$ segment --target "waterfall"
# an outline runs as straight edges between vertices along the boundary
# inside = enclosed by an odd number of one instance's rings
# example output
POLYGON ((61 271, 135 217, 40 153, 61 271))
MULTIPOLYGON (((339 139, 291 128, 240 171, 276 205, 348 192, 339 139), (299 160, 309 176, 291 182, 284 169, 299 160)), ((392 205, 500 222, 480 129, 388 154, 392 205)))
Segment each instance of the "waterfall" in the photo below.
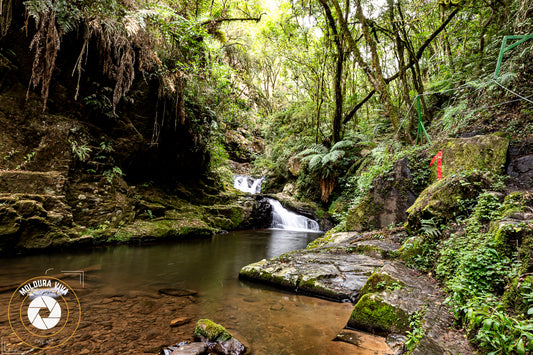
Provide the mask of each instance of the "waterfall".
MULTIPOLYGON (((317 222, 311 219, 301 215, 299 215, 284 208, 279 201, 271 198, 266 198, 266 201, 271 205, 272 221, 271 228, 287 230, 311 232, 321 232, 317 222)), ((241 191, 253 194, 257 194, 261 193, 261 184, 264 178, 255 178, 245 175, 234 175, 234 188, 235 188, 241 191)))
POLYGON ((311 219, 301 215, 299 215, 284 208, 279 201, 272 199, 268 199, 268 201, 272 207, 272 228, 277 228, 286 230, 305 231, 309 231, 320 232, 319 226, 317 222, 311 219))
POLYGON ((256 179, 246 175, 234 175, 234 188, 235 188, 241 191, 253 194, 260 193, 261 191, 261 184, 264 178, 260 178, 256 179))

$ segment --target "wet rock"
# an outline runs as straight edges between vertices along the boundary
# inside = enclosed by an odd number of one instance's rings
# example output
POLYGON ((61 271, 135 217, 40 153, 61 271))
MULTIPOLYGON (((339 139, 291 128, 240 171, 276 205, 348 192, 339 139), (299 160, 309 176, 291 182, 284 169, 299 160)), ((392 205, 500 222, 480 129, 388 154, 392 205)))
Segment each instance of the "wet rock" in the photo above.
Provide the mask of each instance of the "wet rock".
POLYGON ((334 340, 346 342, 355 345, 359 345, 361 341, 360 337, 358 333, 352 330, 347 329, 343 329, 336 335, 334 340))
POLYGON ((157 291, 161 294, 163 294, 175 297, 180 297, 193 296, 197 295, 198 292, 193 290, 188 289, 168 288, 163 288, 165 289, 160 289, 157 291))
POLYGON ((196 337, 203 337, 210 341, 217 342, 222 342, 231 339, 232 335, 222 326, 207 319, 200 319, 197 323, 194 333, 196 337))
POLYGON ((358 293, 375 268, 383 266, 385 262, 363 255, 353 253, 354 246, 350 243, 355 236, 351 234, 341 234, 330 237, 328 241, 319 242, 310 249, 301 250, 285 254, 279 257, 268 260, 264 260, 248 265, 240 270, 239 278, 259 281, 297 292, 339 301, 354 301, 358 293))
POLYGON ((371 276, 361 291, 361 297, 354 307, 347 326, 357 329, 381 332, 386 334, 397 333, 404 333, 409 330, 409 323, 412 316, 416 313, 422 314, 422 321, 421 325, 424 335, 420 342, 415 349, 417 354, 445 354, 474 353, 473 349, 464 336, 449 342, 451 329, 453 325, 453 318, 447 308, 443 303, 443 295, 437 286, 435 281, 429 277, 409 268, 398 262, 394 262, 386 265, 371 276))
POLYGON ((179 318, 178 318, 171 320, 170 325, 172 327, 178 327, 185 324, 189 323, 191 320, 191 318, 185 317, 181 317, 179 318))
POLYGON ((209 346, 210 351, 212 351, 218 354, 225 355, 236 355, 245 354, 246 350, 245 346, 233 337, 226 341, 216 343, 214 346, 209 346))
POLYGON ((179 347, 168 354, 164 354, 167 355, 198 355, 205 354, 208 348, 207 344, 206 344, 202 342, 191 342, 193 343, 184 344, 180 346, 179 347))
POLYGON ((194 332, 195 336, 201 339, 207 346, 210 352, 222 355, 240 355, 246 353, 246 347, 236 339, 222 326, 207 319, 200 319, 197 324, 194 332))

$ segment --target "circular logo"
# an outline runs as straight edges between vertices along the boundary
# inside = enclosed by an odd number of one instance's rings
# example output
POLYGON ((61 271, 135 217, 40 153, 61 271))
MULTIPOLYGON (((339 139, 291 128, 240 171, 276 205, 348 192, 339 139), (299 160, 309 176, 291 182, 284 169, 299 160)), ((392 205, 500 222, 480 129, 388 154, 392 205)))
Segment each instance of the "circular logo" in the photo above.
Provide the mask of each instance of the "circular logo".
POLYGON ((13 293, 8 308, 8 319, 12 330, 21 341, 34 348, 43 349, 51 349, 62 345, 68 341, 78 328, 81 317, 81 309, 79 301, 75 292, 68 284, 56 278, 46 276, 42 276, 28 280, 20 285, 13 293))
POLYGON ((36 298, 29 304, 27 313, 30 323, 35 327, 41 330, 47 330, 52 328, 56 326, 59 322, 61 318, 61 308, 58 302, 51 297, 47 296, 41 296, 36 298), (39 313, 42 308, 47 308, 49 312, 49 316, 45 318, 42 318, 39 313))

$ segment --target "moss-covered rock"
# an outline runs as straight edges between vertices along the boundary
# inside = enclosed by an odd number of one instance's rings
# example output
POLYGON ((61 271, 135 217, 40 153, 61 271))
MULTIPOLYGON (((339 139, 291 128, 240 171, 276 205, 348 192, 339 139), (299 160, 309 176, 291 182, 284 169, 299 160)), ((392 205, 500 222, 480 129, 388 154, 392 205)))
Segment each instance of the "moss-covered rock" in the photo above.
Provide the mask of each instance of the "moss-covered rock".
POLYGON ((434 183, 424 190, 409 209, 407 211, 408 214, 406 228, 408 232, 413 233, 419 229, 422 219, 428 220, 433 218, 435 224, 444 223, 462 214, 467 214, 474 207, 476 197, 485 189, 489 188, 491 184, 491 174, 477 171, 472 172, 450 175, 434 183))
MULTIPOLYGON (((487 171, 498 175, 502 173, 505 166, 509 141, 508 139, 494 134, 489 135, 482 135, 466 138, 450 138, 441 143, 436 144, 434 148, 434 154, 442 149, 442 171, 444 177, 452 175, 461 172, 474 170, 487 171)), ((437 164, 432 165, 432 180, 436 181, 436 174, 437 164)))
POLYGON ((219 342, 223 342, 228 340, 232 338, 232 335, 222 326, 208 319, 200 319, 197 323, 196 327, 194 331, 195 336, 199 337, 203 337, 210 341, 219 342))
POLYGON ((370 293, 362 296, 355 306, 348 322, 348 326, 354 328, 374 332, 383 332, 387 333, 398 332, 406 332, 409 328, 409 315, 403 310, 388 303, 379 295, 374 293, 370 293))
POLYGON ((359 294, 360 296, 371 293, 377 293, 386 290, 395 290, 400 289, 406 285, 403 282, 386 273, 382 272, 374 272, 369 278, 361 290, 359 294))
POLYGON ((413 191, 413 182, 408 159, 402 159, 395 162, 393 169, 387 176, 378 176, 372 183, 373 188, 358 204, 349 210, 346 220, 346 230, 360 231, 383 228, 406 221, 406 210, 415 201, 415 195, 413 191))

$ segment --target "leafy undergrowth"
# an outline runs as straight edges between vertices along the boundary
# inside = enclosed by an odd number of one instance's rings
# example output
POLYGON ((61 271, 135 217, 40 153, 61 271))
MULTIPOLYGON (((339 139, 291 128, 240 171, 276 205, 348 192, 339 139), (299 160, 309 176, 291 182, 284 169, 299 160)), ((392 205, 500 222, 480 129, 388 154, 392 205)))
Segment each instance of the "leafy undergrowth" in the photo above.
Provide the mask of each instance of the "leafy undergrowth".
POLYGON ((533 350, 533 263, 532 256, 533 234, 533 225, 527 216, 533 209, 533 196, 526 192, 518 192, 510 194, 505 197, 502 193, 486 192, 479 196, 476 207, 466 219, 457 221, 459 226, 453 232, 446 230, 451 225, 443 226, 427 221, 423 223, 415 244, 412 239, 403 248, 416 250, 416 253, 407 253, 407 262, 413 266, 426 271, 434 272, 442 282, 449 295, 446 301, 453 311, 456 319, 466 330, 472 342, 476 344, 483 353, 492 354, 530 354, 533 350))

